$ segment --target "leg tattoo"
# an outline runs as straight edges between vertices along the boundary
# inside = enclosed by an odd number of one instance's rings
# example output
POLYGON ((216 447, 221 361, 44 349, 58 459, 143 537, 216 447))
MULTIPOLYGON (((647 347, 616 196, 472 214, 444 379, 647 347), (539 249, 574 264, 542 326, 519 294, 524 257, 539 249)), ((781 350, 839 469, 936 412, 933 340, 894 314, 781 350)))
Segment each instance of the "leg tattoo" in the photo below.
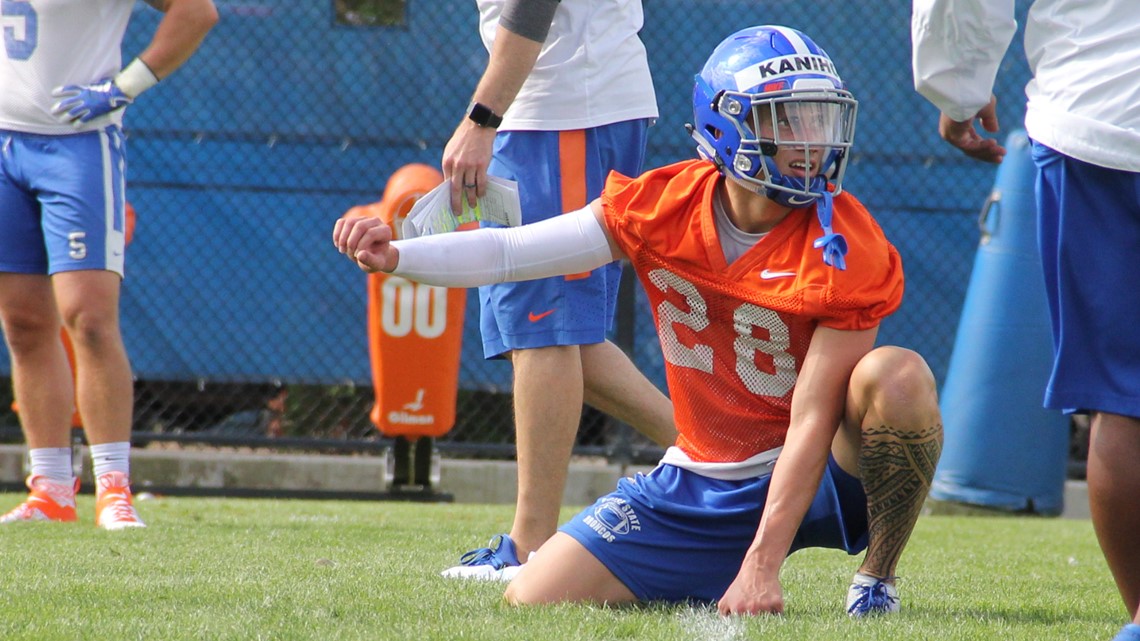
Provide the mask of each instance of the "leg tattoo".
POLYGON ((930 487, 943 444, 942 426, 938 424, 918 431, 905 430, 887 425, 866 429, 863 434, 859 468, 868 501, 869 529, 869 547, 863 566, 867 572, 884 577, 893 576, 898 561, 916 522, 930 487))

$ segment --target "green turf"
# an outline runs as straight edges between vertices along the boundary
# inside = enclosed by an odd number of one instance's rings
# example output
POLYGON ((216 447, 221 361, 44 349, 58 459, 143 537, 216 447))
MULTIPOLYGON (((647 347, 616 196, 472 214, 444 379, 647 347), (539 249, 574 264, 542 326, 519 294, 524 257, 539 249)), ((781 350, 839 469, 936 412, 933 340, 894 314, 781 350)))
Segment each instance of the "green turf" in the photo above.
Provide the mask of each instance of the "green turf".
MULTIPOLYGON (((21 524, 2 528, 0 639, 366 639, 513 640, 560 639, 733 640, 833 639, 1034 640, 1110 639, 1124 620, 1124 612, 1088 522, 1055 519, 946 516, 923 516, 900 567, 903 611, 892 618, 851 621, 842 612, 845 590, 858 561, 837 551, 812 550, 797 553, 787 563, 783 574, 787 611, 785 616, 722 620, 710 609, 660 605, 637 608, 570 606, 512 609, 501 604, 501 585, 444 581, 437 572, 510 522, 508 506, 171 498, 139 502, 140 511, 151 527, 112 533, 97 530, 92 523, 92 498, 83 495, 79 524, 21 524)), ((3 509, 18 503, 19 495, 0 495, 3 509)))

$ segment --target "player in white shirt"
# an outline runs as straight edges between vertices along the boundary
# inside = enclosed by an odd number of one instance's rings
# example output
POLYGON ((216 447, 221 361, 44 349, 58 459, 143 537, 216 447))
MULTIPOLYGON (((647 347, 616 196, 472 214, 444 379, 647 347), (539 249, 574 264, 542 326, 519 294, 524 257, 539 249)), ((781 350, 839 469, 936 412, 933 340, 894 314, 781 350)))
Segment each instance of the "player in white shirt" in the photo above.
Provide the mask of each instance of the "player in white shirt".
MULTIPOLYGON (((485 194, 488 173, 519 182, 523 224, 580 208, 598 196, 610 169, 635 177, 642 169, 648 127, 658 113, 644 45, 638 36, 643 20, 641 0, 478 0, 482 36, 491 58, 475 90, 468 111, 445 148, 442 165, 445 179, 451 181, 453 208, 458 211, 460 198, 485 194)), ((613 262, 587 273, 523 283, 499 284, 480 288, 481 326, 485 357, 509 357, 514 371, 514 400, 518 469, 518 492, 515 517, 509 533, 495 537, 489 547, 470 551, 444 576, 507 579, 556 529, 567 471, 584 401, 628 423, 664 447, 675 439, 671 403, 606 336, 613 322, 621 265, 613 262)))
MULTIPOLYGON (((1088 475, 1091 513, 1098 538, 1132 621, 1117 634, 1116 641, 1140 641, 1140 548, 1136 545, 1140 522, 1140 358, 1140 335, 1131 328, 1140 314, 1140 297, 1119 287, 1119 275, 1135 266, 1140 239, 1140 15, 1135 0, 1036 0, 1029 10, 1025 32, 1025 49, 1033 76, 1025 90, 1028 97, 1025 124, 1037 169, 1037 199, 1039 239, 1054 336, 1055 360, 1045 396, 1045 407, 1092 414, 1088 475)), ((943 138, 973 158, 1000 163, 1005 151, 997 142, 976 132, 973 121, 979 120, 987 132, 999 131, 992 88, 1000 62, 1016 30, 1013 0, 914 0, 912 22, 915 88, 942 111, 938 129, 943 138)))
POLYGON ((12 381, 31 462, 28 500, 0 517, 0 523, 35 520, 76 521, 75 496, 79 483, 72 473, 70 430, 73 403, 78 405, 90 447, 97 492, 96 525, 110 530, 144 526, 130 501, 129 466, 133 381, 119 326, 119 297, 124 268, 125 228, 125 143, 120 126, 125 106, 187 61, 219 18, 211 0, 147 0, 165 14, 147 48, 121 70, 121 43, 135 0, 4 0, 0 7, 4 46, 0 56, 0 251, 0 323, 11 355, 12 381), (74 382, 60 334, 65 327, 74 347, 77 377, 74 382))

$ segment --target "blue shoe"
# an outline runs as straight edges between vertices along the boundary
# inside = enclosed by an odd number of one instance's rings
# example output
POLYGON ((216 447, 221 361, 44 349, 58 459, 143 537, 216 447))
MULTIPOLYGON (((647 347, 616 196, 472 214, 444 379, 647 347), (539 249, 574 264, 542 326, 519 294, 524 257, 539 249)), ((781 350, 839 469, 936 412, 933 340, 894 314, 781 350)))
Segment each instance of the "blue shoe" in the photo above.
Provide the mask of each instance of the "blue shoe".
POLYGON ((459 565, 445 570, 440 574, 445 578, 455 578, 485 580, 509 582, 520 571, 523 564, 518 558, 516 545, 507 534, 499 534, 492 538, 488 547, 469 551, 461 556, 459 565))
POLYGON ((877 578, 857 573, 849 589, 846 609, 849 616, 854 617, 864 617, 897 612, 901 608, 896 587, 877 578))
POLYGON ((1113 641, 1140 641, 1140 625, 1131 623, 1124 626, 1118 634, 1114 637, 1113 641))

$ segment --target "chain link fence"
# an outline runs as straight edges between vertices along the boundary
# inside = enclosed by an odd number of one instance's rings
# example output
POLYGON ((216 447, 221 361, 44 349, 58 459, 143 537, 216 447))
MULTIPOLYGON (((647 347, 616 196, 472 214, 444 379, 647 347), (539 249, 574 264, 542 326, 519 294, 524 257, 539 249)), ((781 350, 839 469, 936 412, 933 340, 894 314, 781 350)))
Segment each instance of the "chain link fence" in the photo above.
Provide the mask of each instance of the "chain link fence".
MULTIPOLYGON (((439 167, 443 147, 461 116, 486 62, 473 0, 215 0, 222 19, 188 65, 130 107, 125 122, 129 143, 128 197, 139 217, 128 257, 122 307, 124 333, 136 377, 135 435, 140 442, 193 438, 271 444, 297 439, 357 443, 380 438, 368 415, 373 402, 367 339, 366 278, 331 247, 331 225, 346 209, 379 200, 388 176, 410 162, 439 167)), ((646 42, 662 117, 650 132, 647 166, 666 164, 695 154, 683 126, 691 116, 691 80, 709 52, 726 34, 752 24, 781 23, 802 29, 828 50, 860 103, 856 149, 845 185, 874 212, 906 261, 907 292, 903 307, 882 328, 881 340, 923 352, 938 377, 944 377, 978 239, 977 214, 996 176, 994 168, 968 160, 936 137, 936 111, 913 91, 910 70, 909 3, 860 0, 844 3, 809 0, 644 0, 646 42)), ((456 425, 437 442, 441 448, 474 455, 509 455, 513 439, 509 364, 481 358, 476 296, 470 295, 465 315, 456 425)), ((663 363, 645 296, 632 281, 616 337, 650 378, 664 389, 663 363)), ((579 442, 579 452, 653 452, 639 437, 587 408, 579 442)), ((1002 124, 1012 129, 1021 122, 1028 71, 1019 43, 1008 54, 997 91, 1002 124)), ((162 15, 139 1, 123 48, 126 60, 144 48, 162 15)), ((2 408, 0 424, 16 426, 16 416, 2 408)), ((0 351, 0 376, 10 374, 7 353, 0 351)), ((1022 18, 1029 1, 1017 0, 1022 18)))

